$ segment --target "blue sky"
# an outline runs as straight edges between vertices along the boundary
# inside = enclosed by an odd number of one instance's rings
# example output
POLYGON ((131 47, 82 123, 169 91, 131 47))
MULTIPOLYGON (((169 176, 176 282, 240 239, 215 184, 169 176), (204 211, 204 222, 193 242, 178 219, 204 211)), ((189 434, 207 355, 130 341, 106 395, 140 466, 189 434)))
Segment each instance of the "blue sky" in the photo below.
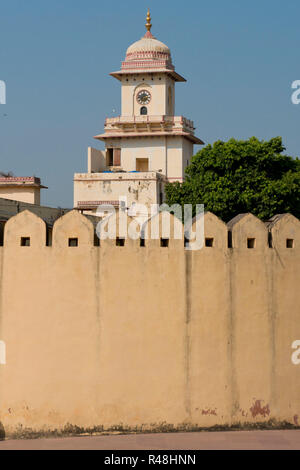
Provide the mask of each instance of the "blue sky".
POLYGON ((120 112, 120 86, 118 81, 109 76, 110 71, 118 70, 128 46, 143 35, 147 6, 151 8, 153 34, 171 48, 175 69, 189 81, 185 84, 178 84, 176 92, 176 114, 194 120, 198 136, 208 143, 233 137, 245 139, 253 135, 265 140, 281 134, 289 155, 300 156, 300 107, 291 103, 291 83, 300 78, 299 59, 299 30, 300 0, 213 0, 207 1, 191 0, 184 2, 177 0, 135 0, 107 2, 99 0, 0 0, 0 80, 5 80, 7 87, 7 105, 0 105, 0 169, 24 176, 35 174, 50 188, 42 194, 42 204, 71 208, 73 199, 73 173, 86 171, 86 152, 89 145, 102 148, 92 137, 102 131, 105 118, 113 115, 113 108, 120 112))

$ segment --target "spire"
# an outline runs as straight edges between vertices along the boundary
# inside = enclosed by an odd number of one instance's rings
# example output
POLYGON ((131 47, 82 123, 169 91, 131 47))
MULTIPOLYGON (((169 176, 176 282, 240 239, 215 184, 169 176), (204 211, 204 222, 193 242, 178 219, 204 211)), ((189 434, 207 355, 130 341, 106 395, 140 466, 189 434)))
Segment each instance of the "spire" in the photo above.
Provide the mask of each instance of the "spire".
POLYGON ((151 22, 150 10, 148 7, 147 17, 147 21, 146 25, 145 25, 148 32, 152 31, 151 30, 152 25, 151 22))
POLYGON ((151 32, 152 24, 151 25, 151 20, 150 9, 148 8, 147 16, 146 20, 147 20, 145 27, 146 26, 147 31, 145 35, 146 38, 153 38, 153 36, 151 32))

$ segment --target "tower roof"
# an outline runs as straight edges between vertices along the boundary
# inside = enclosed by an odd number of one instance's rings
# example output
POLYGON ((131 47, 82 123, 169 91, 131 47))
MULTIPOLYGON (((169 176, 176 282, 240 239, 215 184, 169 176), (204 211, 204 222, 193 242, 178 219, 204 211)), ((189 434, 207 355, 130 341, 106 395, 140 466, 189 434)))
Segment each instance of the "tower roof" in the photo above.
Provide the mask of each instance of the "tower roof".
POLYGON ((151 22, 150 10, 148 8, 146 27, 147 31, 145 35, 138 41, 134 43, 127 49, 126 60, 133 60, 139 56, 144 57, 147 52, 149 56, 149 59, 151 55, 155 59, 157 55, 155 53, 165 54, 171 58, 170 50, 165 44, 158 40, 152 35, 151 30, 152 25, 151 22))
POLYGON ((151 54, 155 59, 157 53, 165 54, 171 58, 171 53, 169 48, 165 44, 158 40, 151 34, 146 33, 140 40, 132 44, 127 50, 126 56, 126 60, 133 60, 133 56, 138 57, 139 53, 142 57, 146 54, 144 53, 149 53, 149 57, 151 54))
POLYGON ((122 75, 136 73, 134 74, 147 72, 152 73, 163 72, 168 73, 173 77, 175 81, 187 81, 182 77, 176 73, 172 61, 170 49, 162 42, 158 40, 152 35, 151 30, 152 25, 151 20, 150 11, 148 10, 146 27, 147 31, 145 35, 140 40, 133 43, 127 50, 125 61, 122 64, 121 70, 113 73, 111 75, 120 80, 122 75))

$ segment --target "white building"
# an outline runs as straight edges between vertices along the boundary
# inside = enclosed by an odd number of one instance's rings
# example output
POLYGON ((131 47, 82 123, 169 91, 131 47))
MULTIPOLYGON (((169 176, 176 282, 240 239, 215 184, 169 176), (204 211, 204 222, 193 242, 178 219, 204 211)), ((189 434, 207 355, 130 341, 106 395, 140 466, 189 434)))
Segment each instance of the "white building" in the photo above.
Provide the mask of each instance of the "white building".
POLYGON ((119 71, 110 74, 121 83, 121 116, 106 119, 105 132, 94 137, 105 143, 105 150, 88 149, 88 172, 74 175, 74 207, 81 210, 93 212, 100 204, 109 203, 118 207, 120 195, 127 202, 127 207, 131 207, 134 203, 145 204, 162 203, 164 198, 164 187, 167 182, 183 181, 185 169, 192 158, 194 144, 204 144, 194 134, 194 123, 182 116, 175 116, 175 83, 187 81, 176 72, 172 62, 170 49, 152 35, 150 12, 148 11, 146 27, 147 31, 144 37, 130 46, 127 51, 126 58, 119 71))

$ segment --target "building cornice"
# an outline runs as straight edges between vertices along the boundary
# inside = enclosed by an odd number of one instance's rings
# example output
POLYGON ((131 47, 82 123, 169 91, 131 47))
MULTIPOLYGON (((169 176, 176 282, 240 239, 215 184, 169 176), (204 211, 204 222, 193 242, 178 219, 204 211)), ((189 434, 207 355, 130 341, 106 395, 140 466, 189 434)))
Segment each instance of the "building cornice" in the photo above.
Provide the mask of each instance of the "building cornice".
POLYGON ((175 70, 162 67, 157 68, 157 61, 154 61, 153 68, 151 68, 151 64, 149 67, 149 62, 142 62, 138 62, 131 67, 126 69, 110 73, 110 75, 117 79, 121 81, 123 76, 129 75, 148 74, 166 74, 171 77, 177 82, 186 82, 186 79, 176 72, 175 70))
POLYGON ((76 173, 74 176, 74 181, 82 181, 86 182, 95 181, 116 181, 120 182, 129 181, 165 181, 166 179, 165 175, 161 173, 155 171, 141 172, 134 172, 118 171, 116 172, 111 172, 89 173, 76 173))
POLYGON ((183 132, 179 131, 180 132, 129 132, 109 133, 101 134, 93 137, 97 140, 105 141, 109 139, 118 139, 135 138, 139 137, 143 138, 152 137, 150 138, 159 137, 176 137, 180 136, 185 138, 195 144, 200 145, 204 145, 203 141, 197 137, 187 132, 183 132))
POLYGON ((41 182, 40 178, 34 177, 0 177, 0 187, 31 187, 44 189, 48 189, 47 187, 42 185, 41 182))

